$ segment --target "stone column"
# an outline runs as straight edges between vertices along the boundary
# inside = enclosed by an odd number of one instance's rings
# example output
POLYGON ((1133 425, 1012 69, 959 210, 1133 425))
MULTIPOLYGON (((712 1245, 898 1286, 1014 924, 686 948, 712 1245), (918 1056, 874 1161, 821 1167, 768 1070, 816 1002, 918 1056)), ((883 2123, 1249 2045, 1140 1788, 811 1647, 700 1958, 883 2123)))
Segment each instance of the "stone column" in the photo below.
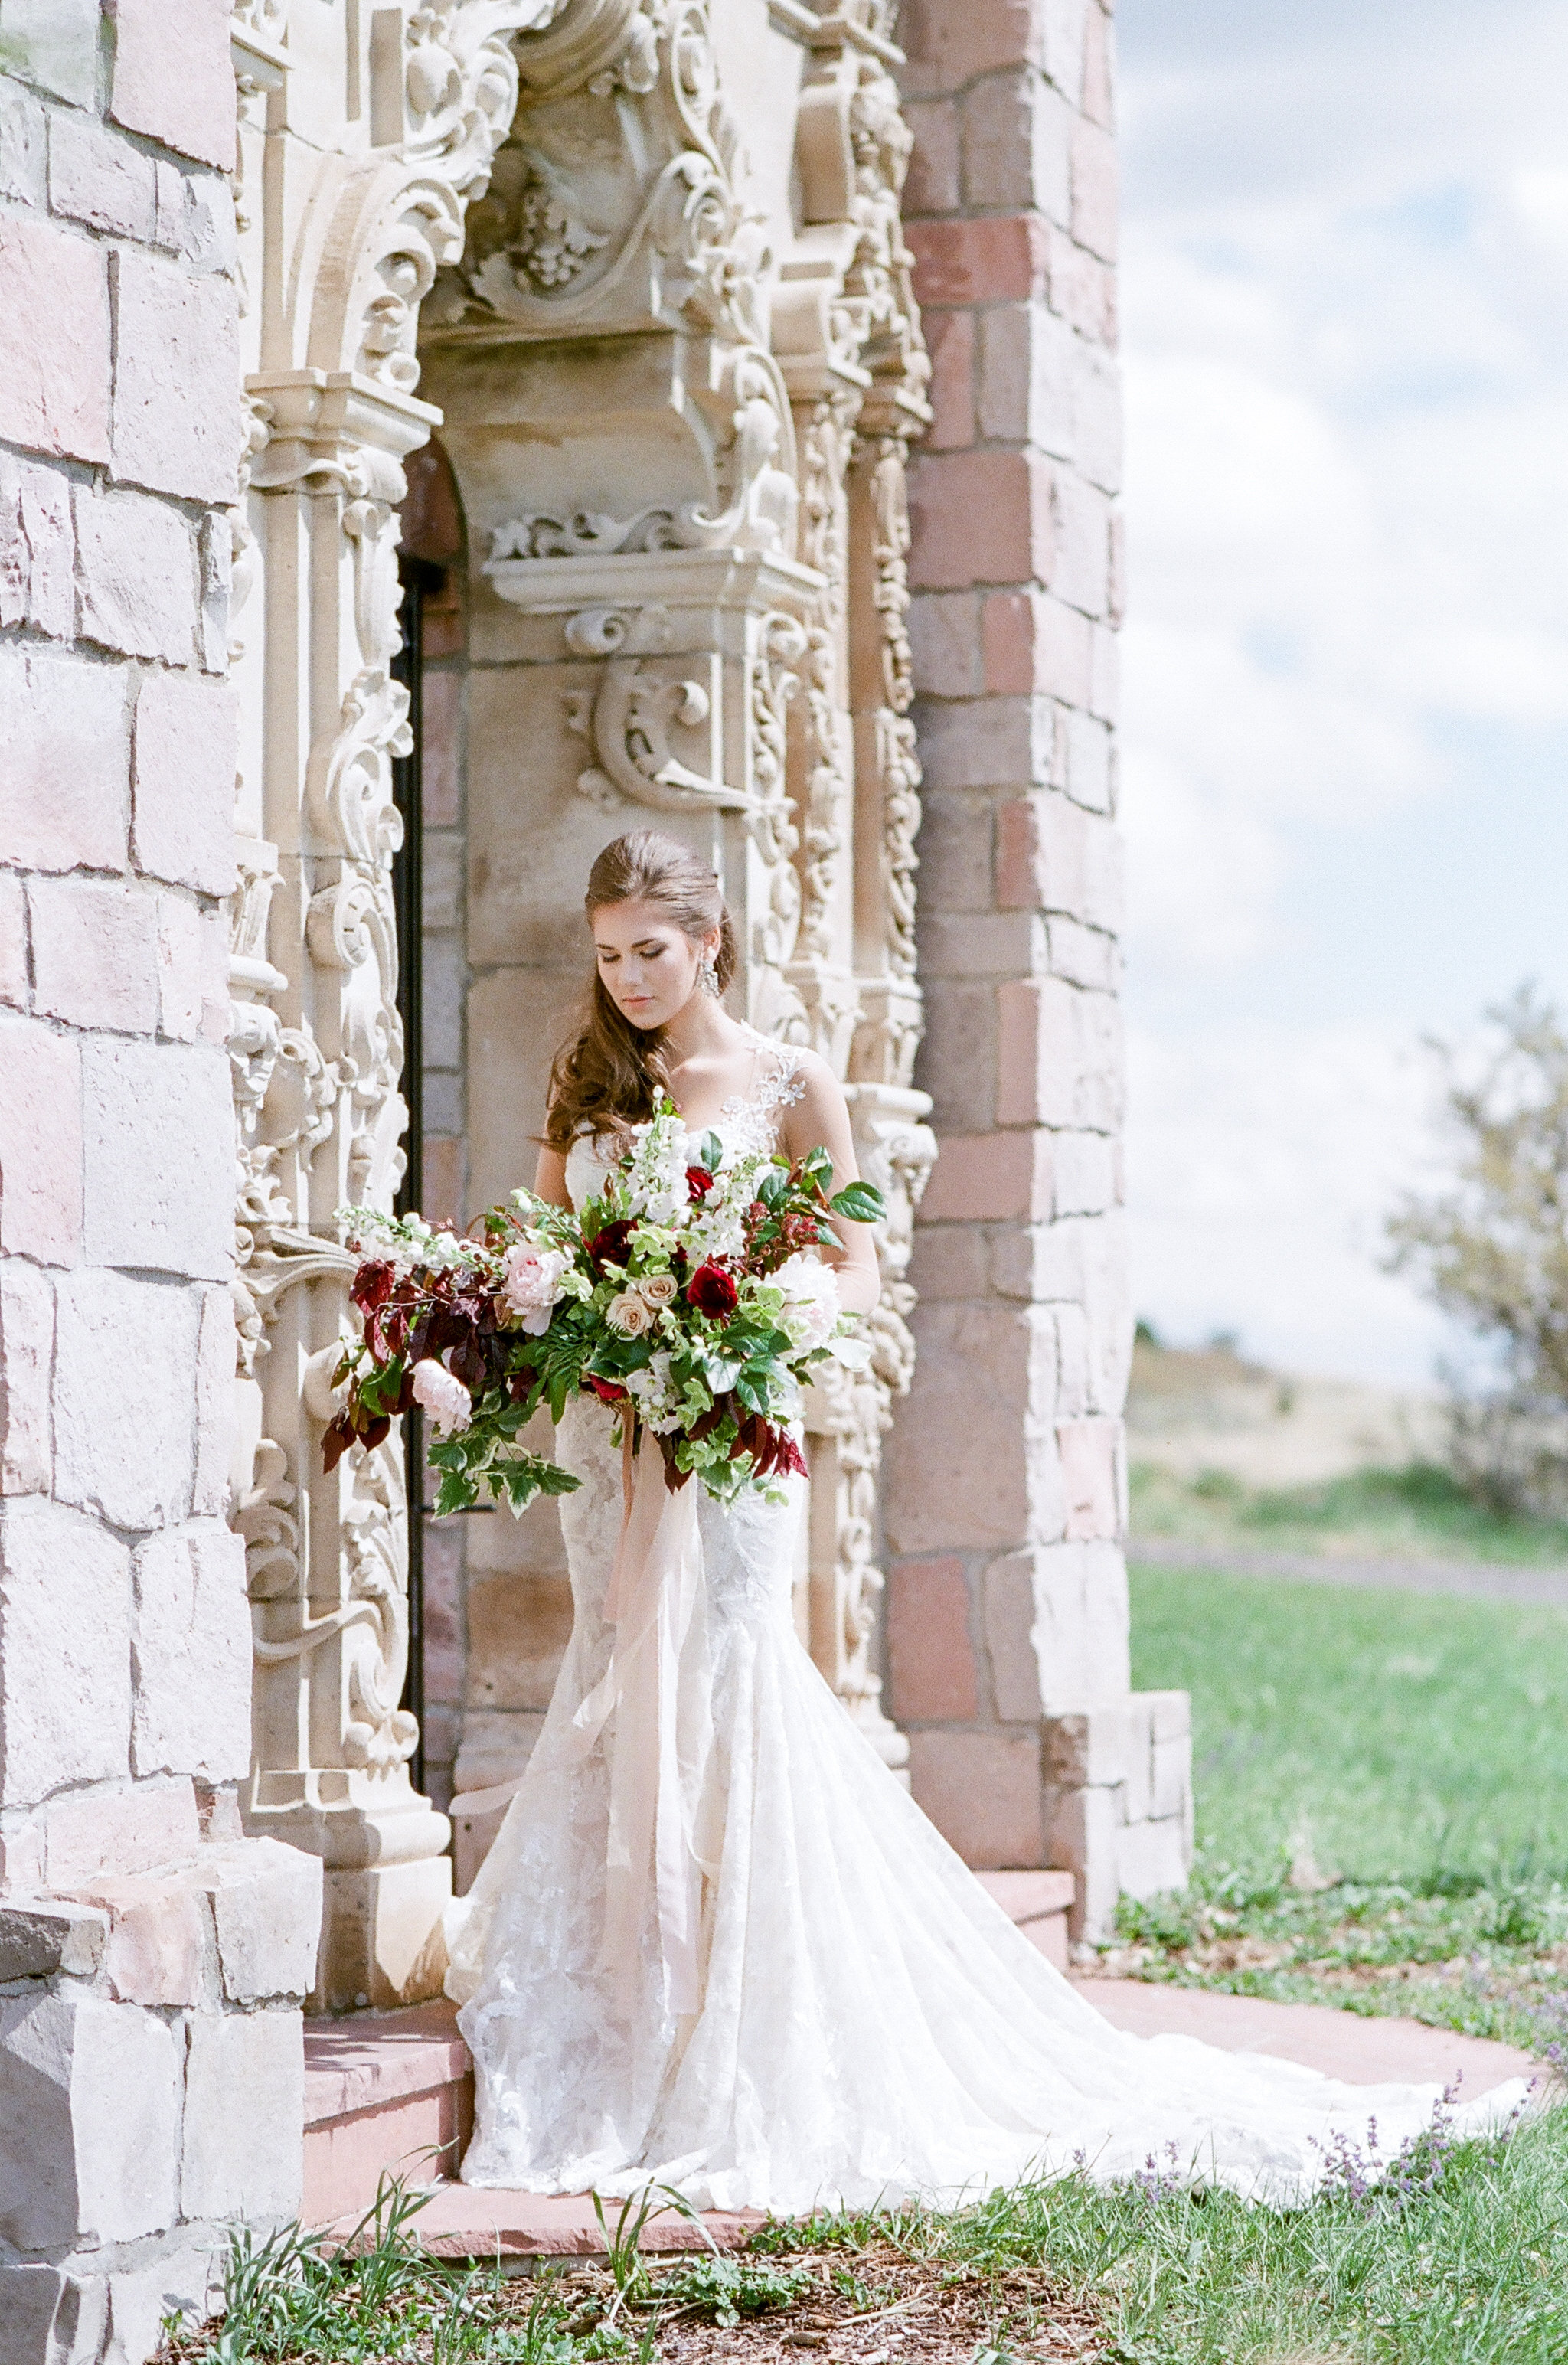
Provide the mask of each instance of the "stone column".
POLYGON ((233 210, 234 91, 227 17, 206 0, 119 0, 108 44, 95 6, 9 12, 0 95, 0 2360, 6 2365, 147 2358, 169 2312, 201 2313, 234 2220, 265 2231, 299 2209, 303 2102, 302 1997, 311 1984, 320 1912, 320 1865, 241 1831, 236 1796, 250 1761, 250 1627, 242 1544, 226 1524, 232 1420, 234 1147, 221 901, 234 886, 235 701, 226 678, 227 590, 217 566, 241 443, 233 210))
POLYGON ((248 0, 240 41, 241 240, 247 423, 244 499, 232 512, 228 544, 241 601, 235 652, 242 715, 239 804, 242 891, 232 907, 233 1064, 241 1127, 239 1191, 241 1484, 237 1519, 248 1549, 256 1664, 255 1758, 243 1805, 247 1828, 305 1848, 326 1864, 326 1928, 313 2001, 323 2011, 409 2001, 438 1991, 444 1965, 438 1922, 451 1888, 447 1820, 411 1787, 415 1720, 399 1707, 408 1659, 407 1519, 399 1440, 352 1450, 330 1474, 320 1463, 355 1260, 342 1242, 344 1204, 390 1207, 404 1168, 397 936, 389 866, 400 835, 389 767, 408 748, 407 694, 389 671, 398 644, 397 550, 405 461, 441 419, 416 392, 418 310, 440 267, 462 253, 465 206, 483 190, 518 94, 512 33, 594 10, 593 0, 442 0, 440 6, 340 11, 248 0))
POLYGON ((917 1079, 932 1093, 942 1154, 921 1212, 913 1271, 921 1296, 914 1396, 889 1445, 891 1709, 911 1734, 914 1795, 973 1863, 1070 1867, 1080 1881, 1075 1935, 1102 1935, 1122 1889, 1141 1895, 1184 1880, 1191 1838, 1186 1698, 1129 1691, 1123 1407, 1131 1347, 1120 1159, 1123 1067, 1118 1002, 1122 865, 1115 815, 1116 629, 1121 607, 1112 25, 1103 0, 916 0, 904 16, 906 110, 916 137, 905 219, 933 364, 934 426, 913 470, 912 626, 924 786, 920 943, 929 1029, 917 1079))

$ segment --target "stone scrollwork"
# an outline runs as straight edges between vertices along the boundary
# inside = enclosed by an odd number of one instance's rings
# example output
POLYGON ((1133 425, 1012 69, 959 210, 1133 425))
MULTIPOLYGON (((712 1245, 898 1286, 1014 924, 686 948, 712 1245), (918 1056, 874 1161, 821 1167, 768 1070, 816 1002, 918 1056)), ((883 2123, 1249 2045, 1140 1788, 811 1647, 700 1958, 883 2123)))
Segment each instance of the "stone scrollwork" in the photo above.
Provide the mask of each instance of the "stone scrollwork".
POLYGON ((495 151, 509 130, 517 104, 519 79, 511 39, 519 31, 539 33, 563 16, 567 0, 429 0, 412 11, 404 28, 404 86, 409 123, 402 152, 412 159, 439 164, 444 180, 461 199, 479 194, 487 185, 495 151))
POLYGON ((701 683, 688 678, 654 678, 644 671, 644 657, 668 645, 671 623, 666 610, 656 606, 638 611, 610 608, 586 608, 566 620, 564 634, 568 648, 578 656, 605 658, 596 689, 566 693, 569 728, 588 740, 598 762, 578 776, 578 792, 595 801, 612 805, 619 797, 670 813, 689 810, 694 803, 725 811, 742 811, 748 802, 744 793, 682 763, 670 747, 671 729, 697 730, 709 721, 712 702, 701 683))

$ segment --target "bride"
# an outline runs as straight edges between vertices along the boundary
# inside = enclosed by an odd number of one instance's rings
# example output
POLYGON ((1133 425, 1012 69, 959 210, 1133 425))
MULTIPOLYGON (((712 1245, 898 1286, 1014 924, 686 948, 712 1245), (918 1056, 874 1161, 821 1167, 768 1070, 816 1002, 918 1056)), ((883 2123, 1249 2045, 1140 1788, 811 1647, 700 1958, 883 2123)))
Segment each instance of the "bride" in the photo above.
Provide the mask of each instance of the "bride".
MULTIPOLYGON (((655 2179, 703 2207, 804 2211, 957 2195, 1081 2164, 1100 2180, 1131 2175, 1154 2154, 1172 2171, 1285 2204, 1311 2191, 1337 2134, 1361 2136, 1371 2112, 1390 2147, 1430 2120, 1435 2087, 1348 2088, 1282 2061, 1226 2054, 1173 2035, 1141 2041, 1113 2029, 1013 1926, 852 1724, 796 1636, 790 1608, 803 1482, 780 1508, 751 1494, 724 1508, 692 1485, 701 1572, 660 1714, 669 1746, 638 1761, 636 1781, 674 1780, 679 1844, 697 1901, 690 1976, 674 1977, 649 1861, 628 1867, 614 1778, 617 1747, 632 1749, 626 1700, 584 1735, 587 1703, 614 1694, 614 1631, 603 1613, 622 1520, 622 1471, 610 1407, 585 1393, 559 1422, 556 1456, 581 1482, 561 1503, 576 1626, 538 1744, 472 1892, 454 1911, 448 1983, 476 2070, 476 2131, 461 2169, 467 2183, 542 2192, 628 2192, 655 2179), (641 1911, 610 1911, 618 1852, 641 1911)), ((594 862, 586 900, 597 968, 587 1024, 555 1063, 536 1189, 557 1205, 581 1206, 666 1091, 694 1138, 717 1132, 729 1154, 767 1143, 793 1156, 825 1145, 841 1189, 856 1173, 846 1099, 823 1060, 734 1021, 721 1002, 735 967, 734 936, 713 874, 681 844, 648 831, 617 839, 594 862)), ((844 1306, 865 1313, 879 1295, 875 1251, 867 1227, 840 1222, 833 1262, 844 1306)), ((1518 2100, 1518 2087, 1478 2106, 1488 2124, 1518 2100)), ((655 1816, 644 1799, 641 1846, 651 1860, 655 1816)))

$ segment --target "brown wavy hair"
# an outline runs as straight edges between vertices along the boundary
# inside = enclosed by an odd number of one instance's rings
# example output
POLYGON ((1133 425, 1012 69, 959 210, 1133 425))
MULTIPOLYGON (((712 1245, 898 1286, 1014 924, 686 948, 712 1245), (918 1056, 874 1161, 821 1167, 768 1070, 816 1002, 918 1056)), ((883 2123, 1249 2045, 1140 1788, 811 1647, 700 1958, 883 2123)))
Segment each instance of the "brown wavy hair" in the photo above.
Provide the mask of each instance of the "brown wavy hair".
MULTIPOLYGON (((577 1033, 556 1055, 552 1068, 544 1141, 562 1153, 584 1132, 622 1140, 632 1126, 651 1117, 658 1093, 668 1089, 662 1029, 639 1030, 627 1020, 606 990, 596 967, 577 1033)), ((721 992, 727 989, 736 969, 736 936, 715 874, 686 844, 657 832, 645 830, 624 835, 605 847, 592 865, 584 903, 588 921, 606 907, 635 899, 652 903, 695 944, 719 929, 715 966, 721 992)))

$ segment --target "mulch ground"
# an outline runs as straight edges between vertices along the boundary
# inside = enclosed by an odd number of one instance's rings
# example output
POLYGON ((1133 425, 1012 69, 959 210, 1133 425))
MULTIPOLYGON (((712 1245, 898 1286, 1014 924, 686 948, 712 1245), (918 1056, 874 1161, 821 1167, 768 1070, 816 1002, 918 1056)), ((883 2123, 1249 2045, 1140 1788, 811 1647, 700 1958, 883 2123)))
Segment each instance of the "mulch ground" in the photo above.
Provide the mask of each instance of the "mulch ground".
POLYGON ((725 2328, 693 2313, 673 2313, 660 2322, 655 2350, 663 2365, 711 2365, 711 2360, 734 2360, 734 2365, 815 2365, 818 2358, 851 2365, 968 2365, 989 2355, 1047 2365, 1070 2359, 1087 2365, 1113 2354, 1100 2322, 1088 2307, 1064 2294, 1046 2271, 1015 2268, 996 2275, 937 2261, 917 2261, 890 2246, 850 2253, 839 2248, 790 2255, 778 2262, 806 2272, 810 2280, 794 2300, 725 2328))
MULTIPOLYGON (((655 2317, 652 2356, 662 2365, 1106 2365, 1119 2354, 1092 2308, 1064 2293, 1046 2271, 1015 2266, 995 2273, 958 2263, 913 2259, 890 2245, 791 2253, 773 2262, 807 2279, 790 2300, 726 2326, 715 2321, 711 2308, 659 2302, 660 2289, 680 2268, 655 2266, 648 2287, 654 2303, 619 2312, 616 2322, 628 2339, 613 2364, 633 2365, 655 2317)), ((474 2311, 472 2357, 482 2365, 494 2335, 497 2352, 508 2356, 541 2293, 541 2278, 525 2273, 487 2289, 474 2311)), ((556 2288, 569 2315, 561 2328, 605 2353, 589 2337, 612 2306, 615 2287, 603 2268, 579 2266, 561 2274, 556 2288)), ((189 2365, 210 2356, 218 2323, 177 2333, 161 2347, 154 2365, 189 2365)), ((430 2333, 407 2326, 401 2337, 388 2338, 392 2325, 384 2318, 377 2326, 387 2357, 433 2365, 430 2333)), ((363 2365, 375 2365, 379 2340, 361 2333, 350 2342, 285 2350, 287 2358, 352 2355, 363 2365)))

